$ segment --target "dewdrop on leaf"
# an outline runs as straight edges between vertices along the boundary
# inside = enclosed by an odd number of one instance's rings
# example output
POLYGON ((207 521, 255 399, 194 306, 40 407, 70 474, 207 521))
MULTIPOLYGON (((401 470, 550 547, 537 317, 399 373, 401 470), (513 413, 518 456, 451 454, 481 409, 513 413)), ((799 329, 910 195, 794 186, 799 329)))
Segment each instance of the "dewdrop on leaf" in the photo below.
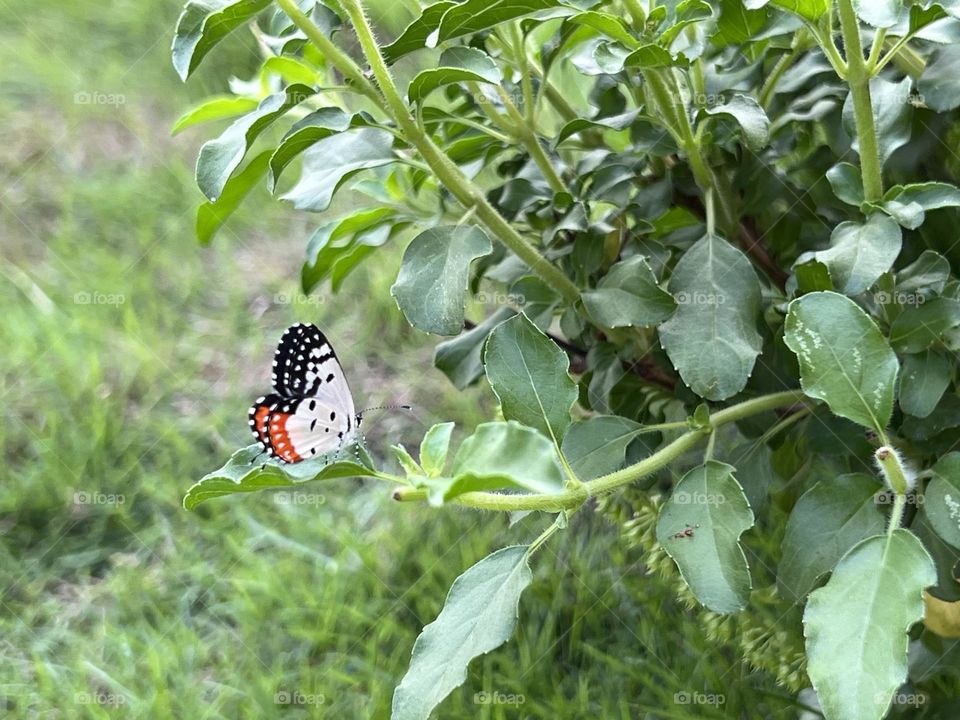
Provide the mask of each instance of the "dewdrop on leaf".
POLYGON ((895 493, 899 495, 906 495, 914 489, 916 477, 916 473, 905 464, 897 450, 891 446, 882 446, 875 451, 874 458, 888 487, 895 493))

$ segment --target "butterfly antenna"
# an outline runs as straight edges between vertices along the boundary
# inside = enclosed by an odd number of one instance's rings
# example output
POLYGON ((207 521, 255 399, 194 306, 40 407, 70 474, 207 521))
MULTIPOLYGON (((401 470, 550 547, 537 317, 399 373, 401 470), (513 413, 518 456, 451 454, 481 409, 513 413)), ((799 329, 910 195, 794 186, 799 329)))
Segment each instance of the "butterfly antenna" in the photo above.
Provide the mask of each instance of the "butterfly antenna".
POLYGON ((368 412, 379 410, 405 410, 409 411, 413 409, 411 405, 391 405, 389 406, 379 406, 367 408, 357 413, 357 416, 362 418, 368 412))

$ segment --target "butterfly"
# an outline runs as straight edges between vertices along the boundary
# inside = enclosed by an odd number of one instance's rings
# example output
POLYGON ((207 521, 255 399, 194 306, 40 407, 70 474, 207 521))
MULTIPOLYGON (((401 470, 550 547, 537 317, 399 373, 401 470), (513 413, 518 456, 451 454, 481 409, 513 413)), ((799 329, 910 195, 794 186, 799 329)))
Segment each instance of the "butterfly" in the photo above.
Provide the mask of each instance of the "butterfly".
POLYGON ((355 411, 354 401, 341 366, 331 345, 325 336, 315 325, 299 323, 288 328, 281 338, 274 357, 272 383, 275 391, 256 400, 249 411, 249 425, 256 439, 267 454, 286 463, 294 463, 338 450, 356 440, 362 414, 355 411))

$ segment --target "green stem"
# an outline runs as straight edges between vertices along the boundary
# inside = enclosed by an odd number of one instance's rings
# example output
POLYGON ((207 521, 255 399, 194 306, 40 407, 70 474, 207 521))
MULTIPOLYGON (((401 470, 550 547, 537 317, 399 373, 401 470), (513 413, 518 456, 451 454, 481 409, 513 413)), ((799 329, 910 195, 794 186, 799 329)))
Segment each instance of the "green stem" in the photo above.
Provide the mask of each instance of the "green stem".
POLYGON ((869 85, 871 72, 864 59, 860 35, 860 25, 851 0, 838 0, 842 34, 846 50, 847 79, 854 107, 865 200, 869 202, 879 201, 883 195, 883 183, 878 140, 869 85))
MULTIPOLYGON (((654 473, 696 447, 703 439, 723 425, 760 413, 803 402, 806 398, 800 390, 791 390, 748 400, 712 414, 709 426, 688 431, 650 456, 633 465, 556 494, 502 494, 490 492, 469 492, 454 498, 451 503, 483 510, 507 511, 520 510, 539 510, 556 512, 561 510, 577 508, 591 497, 609 493, 654 473)), ((399 501, 422 501, 426 499, 426 491, 402 486, 394 491, 393 498, 399 501)))
POLYGON ((877 61, 873 71, 876 76, 891 60, 905 74, 915 79, 919 78, 922 74, 926 65, 925 59, 908 46, 909 41, 913 38, 913 34, 907 34, 893 42, 888 39, 885 44, 889 47, 887 54, 877 61))
MULTIPOLYGON (((561 270, 543 256, 534 246, 521 236, 487 199, 484 191, 468 178, 415 122, 402 98, 384 61, 363 10, 358 0, 342 0, 341 4, 350 18, 364 54, 372 69, 386 104, 386 109, 403 132, 407 140, 415 147, 443 185, 466 207, 475 206, 478 217, 488 231, 529 266, 532 271, 570 303, 575 303, 579 298, 579 289, 561 270)), ((291 16, 295 23, 306 33, 308 27, 323 35, 302 12, 297 17, 291 16)), ((285 5, 292 4, 293 0, 278 0, 285 5)))
POLYGON ((896 494, 893 507, 888 521, 887 532, 888 540, 895 530, 900 527, 906 502, 906 495, 896 494))
POLYGON ((519 67, 521 78, 521 85, 524 101, 524 108, 526 122, 532 129, 535 125, 535 103, 531 75, 525 50, 523 35, 518 20, 510 24, 511 42, 515 61, 519 67))
POLYGON ((680 101, 680 92, 671 69, 661 70, 654 69, 643 71, 644 80, 657 106, 671 133, 686 153, 688 162, 697 184, 705 195, 711 190, 714 191, 719 211, 718 219, 724 231, 730 232, 737 226, 737 218, 729 198, 724 193, 712 168, 707 164, 685 108, 680 101))
POLYGON ((321 52, 330 63, 346 77, 352 81, 360 91, 378 106, 382 106, 383 98, 370 81, 364 76, 362 71, 351 58, 327 37, 323 33, 298 6, 294 0, 278 0, 278 5, 299 28, 304 31, 307 37, 321 52))
POLYGON ((497 91, 503 103, 509 117, 515 125, 518 139, 522 142, 554 192, 568 192, 567 188, 545 153, 533 128, 521 114, 505 89, 501 86, 497 86, 497 91))
POLYGON ((781 78, 786 71, 794 62, 804 49, 806 33, 802 29, 797 32, 790 51, 783 55, 774 66, 769 76, 765 79, 760 91, 758 102, 764 109, 768 108, 776 91, 777 86, 781 78))

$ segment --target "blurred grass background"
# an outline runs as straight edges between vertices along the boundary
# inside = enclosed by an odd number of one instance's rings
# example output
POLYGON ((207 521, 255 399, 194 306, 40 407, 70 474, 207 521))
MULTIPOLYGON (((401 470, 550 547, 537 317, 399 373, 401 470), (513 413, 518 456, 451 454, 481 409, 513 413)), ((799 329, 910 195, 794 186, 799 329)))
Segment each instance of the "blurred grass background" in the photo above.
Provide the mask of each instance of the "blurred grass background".
MULTIPOLYGON (((534 515, 511 529, 503 516, 392 505, 387 487, 343 481, 305 487, 303 504, 279 504, 266 493, 218 500, 188 514, 179 504, 187 487, 249 441, 246 414, 250 399, 267 390, 273 346, 287 324, 299 320, 321 324, 337 345, 360 406, 410 401, 416 416, 382 415, 371 423, 369 446, 383 459, 390 442, 415 447, 426 426, 449 418, 468 428, 496 410, 484 387, 459 394, 431 364, 433 340, 410 330, 388 295, 401 248, 380 253, 357 272, 341 293, 278 303, 278 295, 294 296, 312 219, 284 208, 259 189, 210 247, 200 248, 193 237, 194 210, 201 200, 192 173, 197 148, 216 129, 204 126, 171 139, 169 126, 193 101, 225 89, 218 78, 256 68, 254 39, 241 31, 213 54, 190 84, 178 82, 167 53, 179 8, 178 2, 0 2, 0 174, 0 303, 0 413, 0 716, 12 718, 156 718, 385 717, 420 627, 435 617, 454 578, 491 550, 534 537, 548 520, 534 515)), ((518 636, 512 643, 471 665, 468 681, 436 713, 441 718, 629 718, 744 717, 747 699, 764 683, 765 717, 796 717, 793 700, 740 667, 731 648, 715 646, 667 588, 644 574, 638 553, 619 544, 617 527, 587 511, 537 558, 535 583, 523 598, 518 636), (725 693, 724 706, 686 706, 673 700, 676 693, 725 693), (522 696, 523 703, 485 703, 476 693, 522 696)))

